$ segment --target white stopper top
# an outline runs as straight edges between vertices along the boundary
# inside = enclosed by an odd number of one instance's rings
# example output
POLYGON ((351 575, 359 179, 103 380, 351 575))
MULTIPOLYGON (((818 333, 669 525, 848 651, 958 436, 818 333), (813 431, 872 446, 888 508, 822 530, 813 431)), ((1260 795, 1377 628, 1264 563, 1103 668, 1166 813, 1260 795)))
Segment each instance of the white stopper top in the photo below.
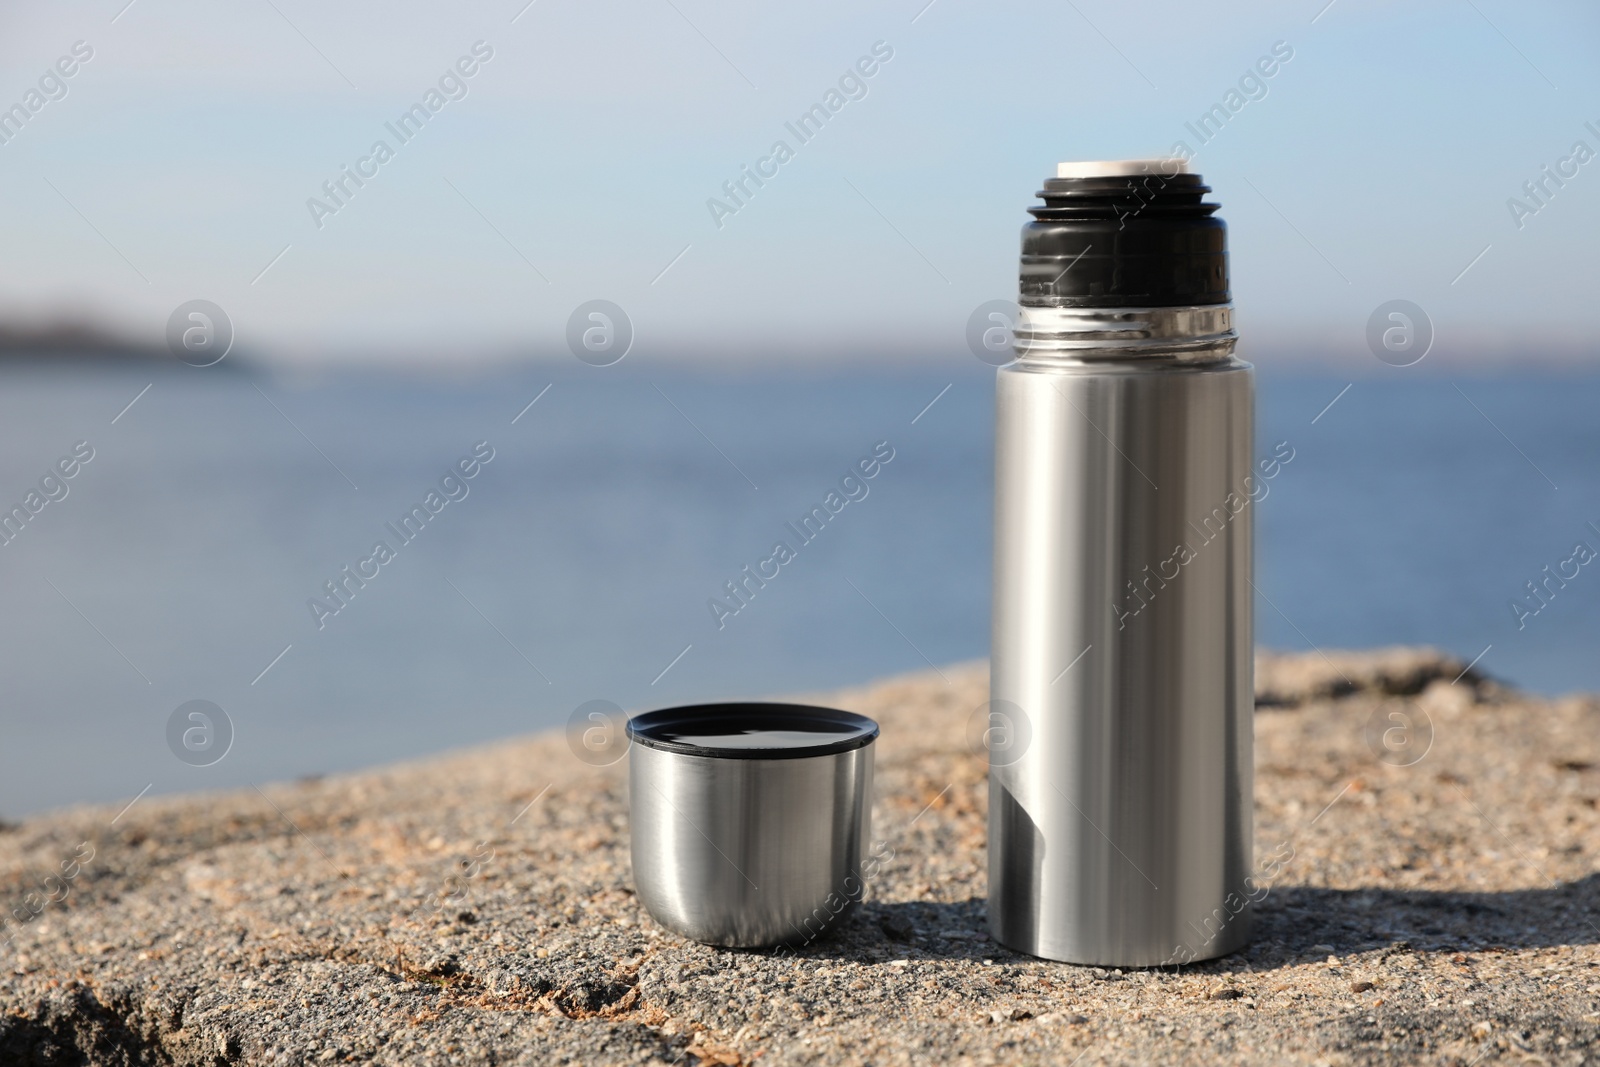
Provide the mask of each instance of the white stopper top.
POLYGON ((1103 161, 1070 161, 1058 163, 1056 178, 1085 178, 1135 176, 1148 173, 1170 176, 1181 173, 1188 173, 1187 161, 1174 157, 1103 161))

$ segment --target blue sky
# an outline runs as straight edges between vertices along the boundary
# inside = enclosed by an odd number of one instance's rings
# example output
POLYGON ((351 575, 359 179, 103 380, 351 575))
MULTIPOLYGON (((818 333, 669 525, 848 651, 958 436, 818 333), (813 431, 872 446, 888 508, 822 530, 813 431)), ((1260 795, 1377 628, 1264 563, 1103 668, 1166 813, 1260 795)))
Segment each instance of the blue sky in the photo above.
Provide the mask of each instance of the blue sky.
POLYGON ((9 7, 0 18, 0 108, 18 102, 80 40, 95 53, 0 151, 0 315, 35 317, 85 311, 155 341, 176 304, 205 297, 228 309, 243 348, 284 362, 465 360, 511 354, 569 360, 562 337, 574 307, 596 297, 620 303, 635 323, 634 359, 846 361, 962 357, 966 318, 979 302, 1014 295, 1017 235, 1033 193, 1058 159, 1157 155, 1186 140, 1231 225, 1235 297, 1250 359, 1291 365, 1313 360, 1372 366, 1363 335, 1371 310, 1397 297, 1420 303, 1436 324, 1435 362, 1527 364, 1591 359, 1593 237, 1600 222, 1600 161, 1588 163, 1518 228, 1506 202, 1581 139, 1600 152, 1600 80, 1591 58, 1600 18, 1592 6, 1500 0, 1115 5, 1104 0, 990 6, 961 0, 786 5, 674 0, 492 2, 312 4, 306 0, 113 0, 9 7), (852 100, 803 146, 785 129, 879 41, 894 51, 852 100), (494 53, 407 145, 384 130, 480 40, 494 53), (1204 147, 1187 128, 1280 41, 1294 54, 1204 147), (306 202, 382 137, 397 151, 337 214, 315 225, 306 202), (782 138, 795 155, 719 229, 706 203, 782 138))

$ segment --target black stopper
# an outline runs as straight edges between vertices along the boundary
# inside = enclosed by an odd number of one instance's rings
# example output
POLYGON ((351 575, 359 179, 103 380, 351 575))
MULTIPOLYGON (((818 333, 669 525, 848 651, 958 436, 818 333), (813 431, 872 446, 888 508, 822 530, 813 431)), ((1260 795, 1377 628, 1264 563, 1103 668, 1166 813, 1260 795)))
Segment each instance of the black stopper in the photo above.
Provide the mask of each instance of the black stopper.
POLYGON ((1144 174, 1047 179, 1038 195, 1045 204, 1028 209, 1035 219, 1023 228, 1020 281, 1021 305, 1050 307, 1152 307, 1218 304, 1230 301, 1225 223, 1214 215, 1220 205, 1201 201, 1210 190, 1195 173, 1166 174, 1157 165, 1144 174))

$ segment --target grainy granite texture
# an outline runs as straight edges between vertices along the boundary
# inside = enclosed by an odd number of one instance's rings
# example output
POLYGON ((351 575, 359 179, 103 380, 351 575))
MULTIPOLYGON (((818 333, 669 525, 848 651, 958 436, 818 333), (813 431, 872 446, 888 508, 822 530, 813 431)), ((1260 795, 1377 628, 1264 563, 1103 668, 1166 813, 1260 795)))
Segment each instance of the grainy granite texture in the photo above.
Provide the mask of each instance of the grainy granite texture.
MULTIPOLYGON (((875 836, 893 847, 860 917, 839 936, 791 958, 708 949, 663 932, 642 912, 630 890, 623 769, 578 762, 561 736, 543 736, 374 772, 213 796, 144 799, 114 821, 121 805, 56 813, 0 832, 0 891, 30 921, 9 927, 0 987, 0 1064, 381 1063, 385 1064, 818 1063, 1582 1063, 1600 1058, 1600 885, 1593 868, 1600 837, 1600 701, 1582 696, 1547 703, 1506 690, 1428 651, 1262 657, 1257 720, 1257 857, 1294 851, 1259 910, 1255 944, 1227 959, 1170 971, 1117 972, 1040 962, 997 948, 983 932, 985 765, 963 742, 967 718, 986 698, 982 664, 902 678, 825 698, 881 720, 875 836), (1409 767, 1377 759, 1392 709, 1432 721, 1431 748, 1409 767)), ((1416 757, 1426 737, 1390 733, 1391 761, 1416 757)))

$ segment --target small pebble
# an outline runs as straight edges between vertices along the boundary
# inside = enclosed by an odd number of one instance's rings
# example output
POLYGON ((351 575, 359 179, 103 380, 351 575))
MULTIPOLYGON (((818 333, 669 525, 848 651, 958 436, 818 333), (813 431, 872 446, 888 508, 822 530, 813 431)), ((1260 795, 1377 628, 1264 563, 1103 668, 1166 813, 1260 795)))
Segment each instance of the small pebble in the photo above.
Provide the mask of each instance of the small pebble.
POLYGON ((886 937, 892 940, 902 942, 909 942, 915 939, 915 928, 909 921, 902 917, 896 916, 883 916, 878 923, 879 927, 886 937))

